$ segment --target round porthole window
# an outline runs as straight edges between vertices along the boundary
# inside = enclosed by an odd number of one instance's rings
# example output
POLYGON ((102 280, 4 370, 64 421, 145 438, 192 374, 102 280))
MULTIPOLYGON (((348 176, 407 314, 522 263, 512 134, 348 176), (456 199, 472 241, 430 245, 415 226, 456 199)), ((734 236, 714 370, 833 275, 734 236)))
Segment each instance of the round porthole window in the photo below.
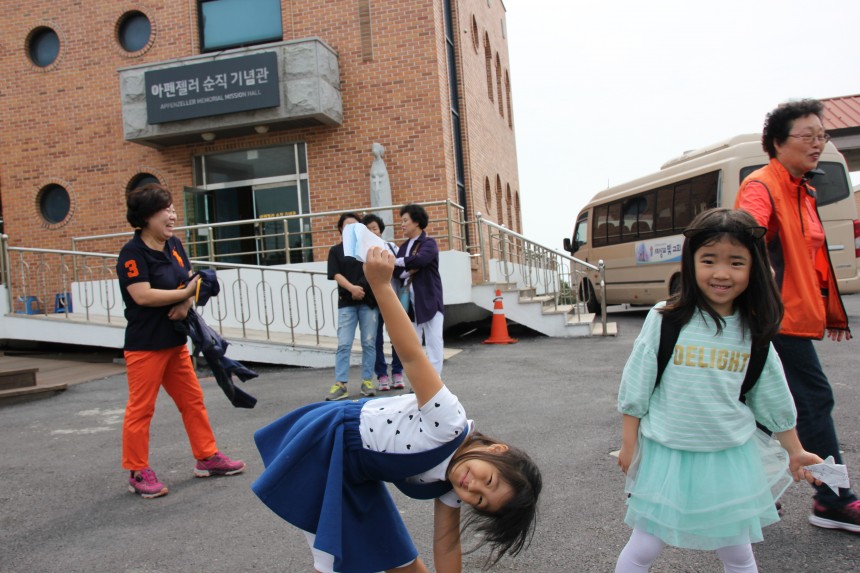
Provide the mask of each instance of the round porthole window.
POLYGON ((67 190, 59 185, 53 184, 47 186, 40 191, 37 200, 40 213, 46 222, 50 224, 57 224, 63 222, 70 213, 71 203, 71 199, 67 190))
POLYGON ((118 40, 123 49, 129 52, 136 52, 141 50, 147 45, 150 40, 152 31, 150 20, 146 15, 138 11, 131 11, 126 13, 121 17, 118 28, 118 40))
POLYGON ((127 187, 126 191, 127 193, 145 185, 154 183, 159 184, 160 183, 159 179, 155 176, 151 174, 147 173, 140 173, 132 178, 127 187))
POLYGON ((40 27, 31 32, 28 43, 28 50, 31 61, 36 65, 40 67, 47 67, 54 63, 59 55, 60 45, 59 37, 55 31, 48 27, 40 27))

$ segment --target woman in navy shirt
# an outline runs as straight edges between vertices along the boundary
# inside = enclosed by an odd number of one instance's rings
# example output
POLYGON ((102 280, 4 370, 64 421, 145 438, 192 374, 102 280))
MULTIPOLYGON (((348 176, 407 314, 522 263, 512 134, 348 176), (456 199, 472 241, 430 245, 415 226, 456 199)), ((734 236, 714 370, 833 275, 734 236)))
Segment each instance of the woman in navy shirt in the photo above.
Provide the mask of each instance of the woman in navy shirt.
POLYGON ((203 400, 203 395, 186 344, 186 335, 174 328, 174 321, 183 320, 192 304, 198 279, 190 277, 190 263, 180 241, 172 232, 177 219, 170 192, 158 184, 149 184, 129 192, 127 199, 127 220, 135 229, 134 237, 122 248, 116 267, 127 320, 124 348, 129 390, 123 425, 122 464, 129 472, 129 491, 148 499, 168 494, 168 488, 160 482, 149 465, 149 428, 159 390, 163 386, 180 411, 196 462, 194 472, 199 478, 214 475, 234 475, 245 470, 245 462, 232 460, 218 451, 203 400))

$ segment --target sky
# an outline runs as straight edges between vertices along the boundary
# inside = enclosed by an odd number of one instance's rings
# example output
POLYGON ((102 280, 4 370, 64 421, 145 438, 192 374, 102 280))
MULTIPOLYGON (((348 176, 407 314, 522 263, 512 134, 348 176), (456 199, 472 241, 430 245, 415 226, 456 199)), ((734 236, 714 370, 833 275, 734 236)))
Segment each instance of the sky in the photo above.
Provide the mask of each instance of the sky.
POLYGON ((664 162, 683 153, 741 133, 760 133, 765 114, 785 100, 808 97, 821 98, 860 94, 860 51, 856 41, 860 20, 860 0, 650 0, 504 0, 506 19, 524 236, 546 246, 560 251, 563 237, 571 235, 578 212, 597 191, 655 172, 664 162))

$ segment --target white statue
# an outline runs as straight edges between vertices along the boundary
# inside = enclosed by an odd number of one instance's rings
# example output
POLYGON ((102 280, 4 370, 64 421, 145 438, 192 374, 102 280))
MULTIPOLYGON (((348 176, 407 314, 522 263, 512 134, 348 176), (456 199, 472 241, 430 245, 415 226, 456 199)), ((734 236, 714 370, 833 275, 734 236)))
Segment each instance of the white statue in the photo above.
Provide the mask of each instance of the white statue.
MULTIPOLYGON (((385 150, 383 146, 379 143, 372 143, 372 153, 374 157, 370 171, 370 187, 371 207, 389 206, 393 203, 391 188, 386 165, 382 157, 385 150)), ((385 230, 382 237, 390 241, 394 231, 393 227, 394 219, 391 209, 375 210, 375 214, 381 218, 385 224, 385 230)))

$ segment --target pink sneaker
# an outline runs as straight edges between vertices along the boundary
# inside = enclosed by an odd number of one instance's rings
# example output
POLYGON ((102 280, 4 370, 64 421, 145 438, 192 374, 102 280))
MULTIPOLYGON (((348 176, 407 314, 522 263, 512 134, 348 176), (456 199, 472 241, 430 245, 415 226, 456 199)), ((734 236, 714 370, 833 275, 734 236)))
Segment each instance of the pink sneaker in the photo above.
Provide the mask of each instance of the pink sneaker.
POLYGON ((207 460, 197 460, 194 471, 195 477, 208 477, 214 475, 220 475, 231 476, 242 472, 246 468, 246 464, 240 460, 235 461, 217 451, 216 454, 207 460))
POLYGON ((147 499, 163 496, 168 493, 168 488, 158 480, 155 473, 151 468, 147 467, 139 471, 139 473, 136 477, 134 471, 130 471, 129 484, 128 488, 130 492, 138 494, 147 499))
POLYGON ((389 378, 386 374, 378 377, 377 390, 381 392, 390 391, 389 378))
POLYGON ((405 386, 403 380, 403 375, 399 373, 396 373, 392 375, 393 380, 391 388, 396 389, 404 389, 405 386))

